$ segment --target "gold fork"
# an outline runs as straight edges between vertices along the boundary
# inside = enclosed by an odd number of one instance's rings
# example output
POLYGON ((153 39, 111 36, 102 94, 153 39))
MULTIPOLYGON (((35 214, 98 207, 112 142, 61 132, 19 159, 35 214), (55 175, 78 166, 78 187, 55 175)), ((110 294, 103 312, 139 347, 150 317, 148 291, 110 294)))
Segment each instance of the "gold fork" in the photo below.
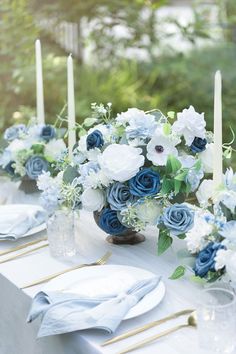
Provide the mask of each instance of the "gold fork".
POLYGON ((0 256, 6 255, 28 247, 36 244, 47 240, 46 236, 45 238, 38 239, 30 242, 26 243, 23 244, 6 250, 0 252, 0 256))
POLYGON ((18 253, 17 254, 12 256, 12 255, 2 260, 0 260, 0 264, 16 259, 20 257, 28 254, 40 249, 47 247, 49 244, 47 243, 45 244, 44 244, 40 246, 18 253))
POLYGON ((168 321, 179 317, 185 315, 192 313, 195 310, 191 309, 187 309, 171 314, 170 315, 160 319, 160 320, 153 321, 142 326, 136 328, 120 335, 112 338, 113 339, 108 340, 101 344, 101 346, 105 346, 119 341, 135 335, 147 330, 151 328, 159 325, 164 323, 168 321))
POLYGON ((21 287, 21 289, 25 289, 33 286, 41 284, 57 277, 61 275, 77 269, 89 266, 104 265, 111 256, 112 253, 111 252, 107 252, 106 254, 101 257, 101 258, 94 262, 90 263, 81 264, 56 273, 50 275, 39 279, 33 282, 29 283, 26 284, 21 287))

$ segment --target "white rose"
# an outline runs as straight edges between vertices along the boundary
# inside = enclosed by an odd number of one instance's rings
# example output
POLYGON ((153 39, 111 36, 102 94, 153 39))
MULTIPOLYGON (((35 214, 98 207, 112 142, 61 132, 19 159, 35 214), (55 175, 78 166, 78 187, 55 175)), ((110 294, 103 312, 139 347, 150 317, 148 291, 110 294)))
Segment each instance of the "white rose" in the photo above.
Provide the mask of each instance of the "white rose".
POLYGON ((121 182, 127 181, 136 175, 141 167, 143 166, 144 162, 144 156, 140 155, 143 151, 139 148, 137 148, 128 145, 110 144, 98 158, 98 161, 102 170, 106 176, 110 179, 121 182))
POLYGON ((213 203, 209 200, 213 198, 214 192, 213 184, 213 180, 211 180, 205 179, 200 185, 197 192, 196 191, 196 196, 201 207, 206 207, 213 203))
POLYGON ((66 146, 63 140, 61 139, 55 140, 57 139, 52 139, 54 140, 51 140, 46 144, 44 152, 46 156, 54 160, 57 160, 60 156, 62 153, 62 152, 66 150, 66 146))
POLYGON ((213 163, 214 145, 212 142, 211 144, 207 144, 206 148, 207 149, 200 153, 199 154, 199 159, 200 159, 202 163, 203 171, 207 173, 212 173, 213 171, 213 163))
POLYGON ((155 200, 147 200, 145 201, 140 203, 135 207, 137 214, 138 218, 146 224, 151 225, 157 225, 158 219, 161 213, 161 207, 159 203, 155 200))
POLYGON ((91 212, 94 211, 100 211, 103 207, 105 203, 105 198, 104 194, 101 190, 97 189, 88 188, 82 193, 81 197, 82 207, 86 210, 91 212))
POLYGON ((19 151, 24 149, 28 149, 30 146, 30 144, 25 140, 16 139, 10 143, 6 149, 6 151, 10 152, 11 154, 15 154, 19 151))

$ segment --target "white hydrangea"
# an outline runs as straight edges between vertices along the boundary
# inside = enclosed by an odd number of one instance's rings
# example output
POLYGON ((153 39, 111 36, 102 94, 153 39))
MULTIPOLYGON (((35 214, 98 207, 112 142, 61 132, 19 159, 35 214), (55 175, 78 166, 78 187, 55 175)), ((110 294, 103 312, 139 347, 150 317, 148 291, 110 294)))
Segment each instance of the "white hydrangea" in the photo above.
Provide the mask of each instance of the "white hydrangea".
POLYGON ((46 144, 44 152, 46 157, 47 157, 55 161, 59 158, 64 151, 66 151, 66 146, 63 140, 61 139, 52 139, 46 144))
POLYGON ((191 106, 187 109, 185 109, 181 112, 177 114, 177 121, 174 123, 172 128, 175 133, 181 136, 182 135, 184 136, 186 143, 189 147, 192 143, 195 137, 204 138, 206 133, 205 129, 206 123, 204 117, 204 113, 199 114, 195 110, 193 106, 191 106))
POLYGON ((214 149, 214 144, 212 143, 206 145, 206 149, 202 152, 199 153, 199 159, 201 160, 203 169, 205 173, 212 173, 213 171, 213 167, 214 149))

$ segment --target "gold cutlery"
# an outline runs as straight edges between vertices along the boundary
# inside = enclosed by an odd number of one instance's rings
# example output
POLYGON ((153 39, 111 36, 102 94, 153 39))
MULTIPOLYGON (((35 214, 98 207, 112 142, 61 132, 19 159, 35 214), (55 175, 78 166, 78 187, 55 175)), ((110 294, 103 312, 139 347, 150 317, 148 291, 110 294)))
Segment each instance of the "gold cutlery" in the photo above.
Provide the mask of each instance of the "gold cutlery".
POLYGON ((89 266, 104 265, 111 256, 112 253, 111 252, 107 252, 106 254, 96 261, 91 263, 88 263, 77 265, 68 269, 55 273, 45 277, 39 279, 33 282, 25 284, 25 285, 21 287, 21 289, 25 289, 33 286, 41 284, 57 277, 68 272, 81 268, 89 266))
POLYGON ((119 341, 135 335, 153 327, 157 326, 166 322, 172 319, 178 318, 178 317, 192 313, 195 310, 191 309, 186 309, 172 314, 159 320, 157 320, 136 328, 120 335, 112 338, 113 339, 108 340, 101 344, 101 346, 105 346, 119 341))
POLYGON ((10 253, 15 252, 24 248, 27 248, 28 247, 36 244, 47 240, 46 236, 45 238, 38 239, 21 245, 5 250, 0 252, 0 256, 2 256, 10 253))
POLYGON ((2 260, 0 260, 0 264, 16 259, 22 256, 26 255, 35 251, 43 248, 48 246, 48 243, 44 244, 40 246, 33 248, 30 249, 16 254, 17 255, 10 256, 2 260))
POLYGON ((156 335, 154 335, 141 341, 136 344, 130 346, 123 350, 116 354, 125 354, 130 352, 136 349, 138 349, 156 340, 174 332, 184 328, 191 327, 196 327, 197 325, 196 315, 194 311, 188 318, 187 323, 173 327, 173 328, 166 330, 156 335))

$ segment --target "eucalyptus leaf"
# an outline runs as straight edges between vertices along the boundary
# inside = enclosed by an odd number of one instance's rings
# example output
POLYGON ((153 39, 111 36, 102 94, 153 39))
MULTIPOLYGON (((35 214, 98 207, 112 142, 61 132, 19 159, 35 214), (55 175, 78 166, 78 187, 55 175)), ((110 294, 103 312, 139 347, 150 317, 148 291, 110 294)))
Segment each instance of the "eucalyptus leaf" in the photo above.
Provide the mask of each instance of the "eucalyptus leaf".
POLYGON ((158 255, 160 255, 164 253, 171 245, 173 241, 171 237, 170 236, 169 230, 163 229, 165 230, 160 230, 159 234, 158 243, 158 255))
POLYGON ((71 184, 75 178, 79 176, 79 174, 76 169, 75 167, 69 166, 68 166, 64 172, 63 175, 63 181, 67 184, 71 184))
POLYGON ((167 115, 170 119, 174 119, 175 117, 175 112, 173 111, 169 111, 167 114, 167 115))
POLYGON ((92 126, 97 122, 97 118, 86 118, 83 123, 83 126, 87 127, 91 127, 92 126))
POLYGON ((186 268, 183 266, 178 266, 169 278, 169 279, 174 280, 178 279, 184 276, 185 272, 186 272, 186 268))

